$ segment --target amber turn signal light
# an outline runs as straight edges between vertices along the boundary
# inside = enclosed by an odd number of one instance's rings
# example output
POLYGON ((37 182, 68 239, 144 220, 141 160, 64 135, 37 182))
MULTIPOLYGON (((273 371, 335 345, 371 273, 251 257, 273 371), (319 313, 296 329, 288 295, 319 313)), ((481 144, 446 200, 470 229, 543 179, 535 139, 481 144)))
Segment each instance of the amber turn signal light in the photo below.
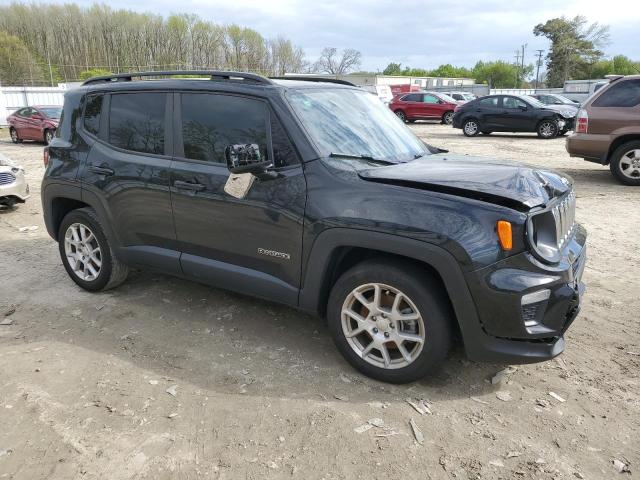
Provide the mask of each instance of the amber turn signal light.
POLYGON ((512 226, 510 222, 502 220, 497 222, 497 231, 499 239, 500 244, 503 250, 511 250, 513 246, 512 226))

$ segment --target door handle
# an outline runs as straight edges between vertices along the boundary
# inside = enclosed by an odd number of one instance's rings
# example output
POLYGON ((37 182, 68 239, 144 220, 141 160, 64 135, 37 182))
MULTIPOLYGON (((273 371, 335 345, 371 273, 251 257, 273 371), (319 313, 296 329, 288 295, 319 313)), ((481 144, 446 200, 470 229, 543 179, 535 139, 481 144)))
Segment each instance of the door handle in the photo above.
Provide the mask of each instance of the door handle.
POLYGON ((109 176, 114 174, 115 173, 113 169, 104 167, 94 166, 93 165, 89 167, 89 171, 90 171, 99 175, 109 176))
POLYGON ((197 183, 188 182, 177 180, 175 181, 174 182, 174 186, 178 189, 196 191, 201 191, 205 189, 205 185, 197 183))

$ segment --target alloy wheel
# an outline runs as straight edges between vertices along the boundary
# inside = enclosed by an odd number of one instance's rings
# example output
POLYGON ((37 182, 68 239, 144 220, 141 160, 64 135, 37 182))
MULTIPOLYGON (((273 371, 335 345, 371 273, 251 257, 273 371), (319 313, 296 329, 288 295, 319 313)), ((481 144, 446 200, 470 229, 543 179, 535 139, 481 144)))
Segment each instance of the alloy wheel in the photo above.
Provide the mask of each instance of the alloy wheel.
POLYGON ((53 138, 53 132, 49 130, 48 129, 45 133, 45 141, 47 145, 50 144, 53 138))
POLYGON ((376 283, 369 283, 356 287, 346 298, 341 309, 342 330, 347 342, 356 354, 370 364, 383 369, 396 369, 405 367, 413 363, 421 353, 426 339, 424 321, 414 302, 405 294, 399 290, 388 285, 376 283))
POLYGON ((406 121, 406 117, 404 113, 400 110, 395 112, 396 116, 402 121, 404 122, 406 121))
POLYGON ((17 132, 16 130, 12 128, 10 131, 10 136, 12 140, 13 143, 18 143, 18 137, 17 132))
POLYGON ((553 136, 557 133, 557 128, 553 123, 549 122, 545 122, 540 125, 540 133, 544 138, 548 138, 553 136))
POLYGON ((444 118, 443 119, 445 124, 450 125, 453 123, 453 117, 455 115, 451 112, 447 112, 444 116, 444 118))
POLYGON ((640 149, 633 149, 623 154, 621 158, 620 157, 619 166, 620 172, 626 177, 637 181, 640 177, 640 149))
POLYGON ((466 122, 464 126, 464 130, 467 135, 472 136, 476 134, 478 130, 478 125, 475 121, 471 121, 471 120, 466 122))
POLYGON ((89 227, 80 223, 73 223, 67 229, 65 233, 64 243, 65 255, 70 266, 75 275, 82 280, 89 282, 94 280, 99 276, 102 265, 102 257, 101 250, 96 237, 89 227))

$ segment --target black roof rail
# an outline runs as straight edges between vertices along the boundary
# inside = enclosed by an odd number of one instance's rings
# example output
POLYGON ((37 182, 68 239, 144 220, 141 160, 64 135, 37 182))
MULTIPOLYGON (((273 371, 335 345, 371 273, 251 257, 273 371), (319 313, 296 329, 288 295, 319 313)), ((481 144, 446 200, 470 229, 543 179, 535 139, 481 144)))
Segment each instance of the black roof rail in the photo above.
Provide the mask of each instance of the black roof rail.
POLYGON ((230 71, 194 70, 177 70, 175 71, 157 71, 135 72, 117 74, 94 77, 85 81, 82 85, 86 85, 104 82, 110 82, 131 81, 135 77, 146 77, 186 75, 194 75, 209 76, 212 81, 227 81, 240 80, 252 82, 259 84, 270 85, 274 83, 267 78, 256 74, 240 72, 230 71))
POLYGON ((286 76, 277 76, 269 77, 269 79, 274 80, 294 80, 298 81, 321 82, 332 83, 345 85, 350 86, 356 87, 358 86, 348 81, 332 78, 319 77, 300 75, 301 76, 291 75, 286 76))

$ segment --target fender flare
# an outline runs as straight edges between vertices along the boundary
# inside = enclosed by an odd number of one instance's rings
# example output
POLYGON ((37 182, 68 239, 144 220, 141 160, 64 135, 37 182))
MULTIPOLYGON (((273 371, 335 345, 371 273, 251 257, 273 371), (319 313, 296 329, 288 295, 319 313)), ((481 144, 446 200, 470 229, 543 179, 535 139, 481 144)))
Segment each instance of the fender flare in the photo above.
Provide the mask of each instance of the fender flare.
POLYGON ((364 248, 403 256, 427 264, 440 275, 455 313, 463 338, 472 338, 476 335, 484 335, 477 313, 476 307, 466 282, 462 269, 454 256, 442 247, 422 241, 386 233, 346 228, 331 228, 320 233, 316 238, 311 248, 303 275, 303 284, 299 296, 299 307, 307 311, 320 312, 325 279, 330 273, 331 261, 339 248, 344 247, 364 248))

